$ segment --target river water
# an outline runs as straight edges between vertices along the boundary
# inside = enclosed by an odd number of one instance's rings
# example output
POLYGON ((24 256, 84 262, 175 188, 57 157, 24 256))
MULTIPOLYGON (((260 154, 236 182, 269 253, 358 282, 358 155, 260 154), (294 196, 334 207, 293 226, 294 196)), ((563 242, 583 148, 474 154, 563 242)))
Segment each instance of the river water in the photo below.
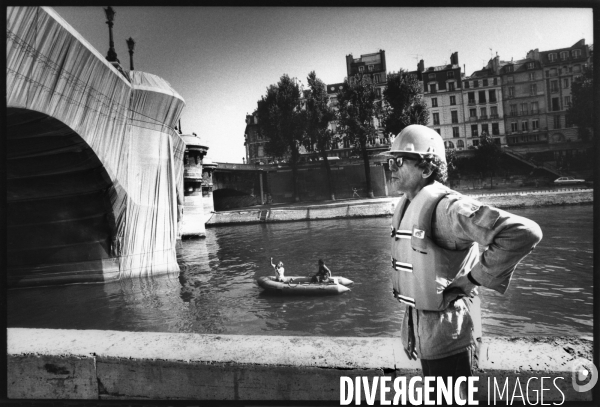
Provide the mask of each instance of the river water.
MULTIPOLYGON (((399 336, 403 307, 391 295, 389 218, 366 218, 232 226, 207 229, 207 239, 187 240, 177 244, 181 274, 129 280, 107 284, 81 284, 64 286, 7 290, 7 322, 9 327, 49 328, 266 335, 379 336, 399 336), (286 297, 266 294, 254 283, 257 276, 272 275, 269 256, 284 261, 287 277, 317 272, 317 259, 323 258, 334 274, 350 278, 355 282, 351 292, 330 297, 286 297)), ((593 242, 592 205, 512 210, 539 223, 544 234, 543 242, 519 265, 505 296, 486 289, 481 290, 484 335, 501 336, 551 335, 591 335, 593 310, 592 275, 593 242)))

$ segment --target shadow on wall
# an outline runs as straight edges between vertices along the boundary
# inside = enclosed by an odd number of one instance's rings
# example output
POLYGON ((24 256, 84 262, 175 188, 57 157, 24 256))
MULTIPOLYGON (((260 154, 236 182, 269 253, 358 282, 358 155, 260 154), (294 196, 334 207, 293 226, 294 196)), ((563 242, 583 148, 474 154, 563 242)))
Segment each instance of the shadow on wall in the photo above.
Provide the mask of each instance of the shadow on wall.
POLYGON ((215 211, 221 211, 252 206, 260 204, 259 197, 255 196, 233 189, 220 189, 213 192, 214 208, 215 211))

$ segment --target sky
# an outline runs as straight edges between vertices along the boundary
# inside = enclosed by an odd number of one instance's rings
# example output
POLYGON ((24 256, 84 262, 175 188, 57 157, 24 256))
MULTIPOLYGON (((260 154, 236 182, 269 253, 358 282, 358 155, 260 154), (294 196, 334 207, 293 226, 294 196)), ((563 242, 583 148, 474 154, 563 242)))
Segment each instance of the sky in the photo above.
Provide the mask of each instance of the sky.
MULTIPOLYGON (((313 70, 326 84, 342 82, 346 75, 345 56, 351 53, 354 58, 383 49, 386 53, 387 71, 415 70, 419 59, 423 59, 426 67, 447 64, 453 52, 458 52, 459 63, 467 75, 483 67, 496 52, 502 60, 523 59, 528 51, 537 48, 541 51, 569 47, 583 38, 586 44, 593 44, 593 16, 591 8, 433 8, 237 7, 115 7, 116 13, 113 30, 115 49, 123 67, 129 70, 129 55, 125 40, 131 37, 135 40, 134 69, 161 76, 184 98, 186 105, 181 116, 181 127, 184 134, 196 133, 209 149, 207 157, 214 162, 241 163, 245 157, 244 136, 246 114, 251 114, 269 85, 276 84, 283 73, 296 78, 306 86, 308 74, 313 70)), ((109 49, 108 29, 103 7, 53 7, 63 18, 104 56, 109 49)))

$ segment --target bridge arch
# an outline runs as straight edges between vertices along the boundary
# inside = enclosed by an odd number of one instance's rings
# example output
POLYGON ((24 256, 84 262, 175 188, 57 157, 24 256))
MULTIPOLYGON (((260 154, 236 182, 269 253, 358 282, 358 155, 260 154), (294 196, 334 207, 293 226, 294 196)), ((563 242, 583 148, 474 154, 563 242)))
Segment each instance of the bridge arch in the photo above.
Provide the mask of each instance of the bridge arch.
POLYGON ((58 284, 66 282, 100 282, 117 276, 119 271, 118 263, 114 258, 113 242, 117 233, 111 198, 114 193, 113 183, 102 163, 94 151, 80 135, 59 120, 43 113, 28 109, 8 107, 7 112, 6 152, 7 156, 7 267, 9 286, 58 284))

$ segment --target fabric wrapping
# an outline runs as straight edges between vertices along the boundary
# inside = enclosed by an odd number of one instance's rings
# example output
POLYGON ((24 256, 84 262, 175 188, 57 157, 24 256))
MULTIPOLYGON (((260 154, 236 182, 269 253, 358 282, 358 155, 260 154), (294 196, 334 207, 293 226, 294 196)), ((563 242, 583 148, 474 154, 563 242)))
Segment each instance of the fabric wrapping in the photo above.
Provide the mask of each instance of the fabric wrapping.
POLYGON ((50 7, 7 7, 7 109, 15 108, 42 113, 60 121, 82 138, 99 159, 110 179, 110 203, 116 226, 112 249, 119 266, 118 277, 146 276, 178 271, 175 249, 177 233, 177 196, 183 197, 183 159, 185 144, 174 129, 185 104, 184 100, 164 79, 152 74, 136 71, 128 72, 129 79, 114 67, 50 7))

